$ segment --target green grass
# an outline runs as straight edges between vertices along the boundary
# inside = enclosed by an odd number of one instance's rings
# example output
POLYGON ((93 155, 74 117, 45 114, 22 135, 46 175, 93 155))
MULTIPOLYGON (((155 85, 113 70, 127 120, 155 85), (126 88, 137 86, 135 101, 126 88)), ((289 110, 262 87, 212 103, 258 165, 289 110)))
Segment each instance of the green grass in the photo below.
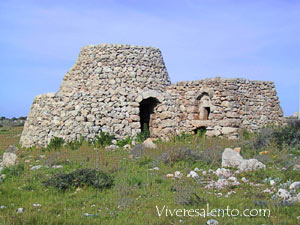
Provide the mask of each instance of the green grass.
POLYGON ((9 147, 9 145, 16 144, 19 142, 20 136, 23 129, 23 127, 0 127, 0 152, 1 156, 2 154, 7 147, 9 147))
MULTIPOLYGON (((284 171, 277 169, 286 165, 283 155, 289 155, 288 151, 281 150, 272 145, 263 149, 253 149, 249 144, 255 136, 247 134, 247 138, 242 138, 238 140, 230 140, 218 138, 206 138, 200 135, 185 135, 178 137, 174 137, 169 142, 157 141, 157 149, 146 150, 142 157, 132 159, 129 151, 121 148, 114 151, 106 151, 103 147, 99 147, 95 150, 93 145, 85 142, 71 150, 67 145, 54 150, 43 150, 36 148, 22 149, 18 152, 19 160, 19 165, 2 171, 6 176, 5 180, 0 184, 0 205, 6 205, 6 209, 0 209, 0 224, 110 224, 114 225, 141 224, 165 225, 170 224, 206 224, 208 219, 216 219, 221 224, 235 225, 246 224, 300 224, 296 218, 300 215, 300 205, 282 206, 271 200, 271 194, 261 192, 267 188, 272 188, 267 184, 263 183, 263 179, 270 177, 279 178, 283 181, 291 180, 300 181, 300 172, 290 170, 284 171), (255 187, 242 183, 236 187, 219 190, 208 190, 204 188, 206 181, 217 178, 213 174, 202 176, 200 182, 186 177, 187 173, 196 167, 206 170, 211 169, 215 170, 221 166, 220 155, 226 147, 242 147, 242 154, 245 158, 258 157, 260 151, 267 151, 271 152, 263 162, 267 164, 267 170, 246 173, 235 176, 240 180, 243 176, 252 182, 261 184, 261 186, 255 187), (58 173, 68 173, 81 168, 99 169, 111 175, 115 184, 109 188, 101 190, 88 186, 61 191, 52 187, 43 186, 43 182, 58 173), (212 208, 236 208, 240 210, 247 208, 261 208, 256 205, 260 201, 266 201, 266 207, 271 210, 271 218, 257 217, 238 217, 234 218, 226 217, 183 217, 157 216, 156 205, 161 209, 164 205, 171 209, 179 208, 189 209, 206 208, 207 203, 212 208), (169 173, 173 173, 178 170, 185 174, 181 180, 168 179, 165 175, 169 173), (194 156, 184 157, 184 149, 190 149, 200 157, 196 160, 192 160, 194 156), (36 165, 43 165, 41 169, 33 171, 29 169, 36 165), (168 160, 161 160, 161 154, 168 153, 168 160), (233 189, 236 193, 227 198, 224 196, 233 189), (18 207, 24 208, 24 213, 15 213, 18 207), (54 165, 64 165, 61 169, 50 168, 54 165), (159 171, 150 171, 155 166, 159 166, 159 171), (93 216, 85 217, 85 213, 93 214, 93 216), (42 207, 33 207, 38 203, 42 207), (215 194, 222 193, 221 198, 215 194)), ((2 153, 9 144, 18 144, 21 128, 11 128, 10 130, 0 134, 0 152, 2 153)))

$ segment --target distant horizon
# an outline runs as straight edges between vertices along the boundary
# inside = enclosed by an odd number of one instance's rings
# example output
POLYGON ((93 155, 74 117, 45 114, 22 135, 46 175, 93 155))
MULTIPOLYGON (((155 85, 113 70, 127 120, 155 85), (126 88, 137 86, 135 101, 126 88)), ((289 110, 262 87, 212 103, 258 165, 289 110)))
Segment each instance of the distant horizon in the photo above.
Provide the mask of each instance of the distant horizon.
POLYGON ((285 116, 289 116, 298 111, 299 97, 300 63, 300 1, 290 0, 247 0, 243 1, 229 0, 213 0, 209 1, 195 0, 168 0, 164 1, 156 0, 145 1, 131 0, 88 0, 84 2, 77 0, 71 2, 66 0, 54 0, 50 2, 12 0, 0 2, 0 23, 1 29, 0 44, 1 48, 0 57, 0 72, 1 76, 0 89, 0 116, 11 117, 28 116, 33 100, 36 95, 52 92, 57 92, 64 75, 74 65, 81 48, 89 44, 116 43, 143 46, 152 46, 160 49, 162 54, 172 83, 218 77, 270 81, 274 82, 281 106, 285 116))

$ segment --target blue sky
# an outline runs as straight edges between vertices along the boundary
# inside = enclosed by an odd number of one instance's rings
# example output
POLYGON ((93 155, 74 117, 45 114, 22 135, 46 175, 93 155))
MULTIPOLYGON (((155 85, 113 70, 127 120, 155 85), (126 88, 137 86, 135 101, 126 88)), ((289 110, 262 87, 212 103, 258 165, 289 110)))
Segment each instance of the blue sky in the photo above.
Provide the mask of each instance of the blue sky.
POLYGON ((65 1, 61 0, 41 1, 28 1, 0 0, 0 115, 9 117, 27 115, 30 109, 34 96, 44 93, 57 91, 65 73, 70 69, 75 62, 81 47, 89 44, 114 43, 153 46, 161 49, 172 82, 187 80, 195 80, 218 76, 231 78, 240 77, 255 80, 265 80, 274 81, 285 116, 289 115, 298 110, 298 103, 300 71, 300 1, 296 0, 159 0, 148 1, 132 0, 65 1))

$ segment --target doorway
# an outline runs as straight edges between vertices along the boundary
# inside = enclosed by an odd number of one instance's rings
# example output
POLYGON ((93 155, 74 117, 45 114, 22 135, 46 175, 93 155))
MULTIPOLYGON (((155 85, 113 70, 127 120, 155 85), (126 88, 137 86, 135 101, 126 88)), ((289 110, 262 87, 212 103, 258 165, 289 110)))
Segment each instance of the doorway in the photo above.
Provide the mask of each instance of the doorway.
POLYGON ((145 99, 140 102, 139 109, 140 122, 141 132, 149 132, 150 130, 150 125, 151 127, 150 120, 151 114, 155 113, 154 112, 154 109, 157 105, 159 102, 156 98, 150 97, 146 99, 145 99))

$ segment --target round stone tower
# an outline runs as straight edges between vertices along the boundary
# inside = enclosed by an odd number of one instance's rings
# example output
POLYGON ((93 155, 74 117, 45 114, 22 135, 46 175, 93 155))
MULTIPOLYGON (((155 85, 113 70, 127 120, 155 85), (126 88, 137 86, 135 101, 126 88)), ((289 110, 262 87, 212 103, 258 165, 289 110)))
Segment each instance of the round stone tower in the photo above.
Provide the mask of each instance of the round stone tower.
POLYGON ((143 122, 149 123, 149 117, 154 108, 162 99, 163 93, 165 88, 170 85, 170 80, 160 50, 156 48, 125 45, 118 45, 103 44, 83 47, 75 64, 65 76, 58 92, 47 94, 37 96, 34 100, 23 131, 20 142, 25 147, 36 145, 41 146, 46 146, 53 137, 60 137, 66 140, 74 140, 82 136, 89 139, 93 139, 101 130, 114 135, 118 138, 122 138, 126 136, 134 136, 143 129, 143 122))
POLYGON ((101 89, 108 90, 114 90, 121 87, 125 88, 125 92, 128 94, 133 94, 147 90, 153 90, 162 91, 166 86, 170 85, 170 81, 160 50, 152 47, 144 47, 125 45, 118 45, 103 44, 87 46, 82 48, 76 63, 70 71, 65 76, 58 93, 73 93, 84 92, 93 94, 101 89))

